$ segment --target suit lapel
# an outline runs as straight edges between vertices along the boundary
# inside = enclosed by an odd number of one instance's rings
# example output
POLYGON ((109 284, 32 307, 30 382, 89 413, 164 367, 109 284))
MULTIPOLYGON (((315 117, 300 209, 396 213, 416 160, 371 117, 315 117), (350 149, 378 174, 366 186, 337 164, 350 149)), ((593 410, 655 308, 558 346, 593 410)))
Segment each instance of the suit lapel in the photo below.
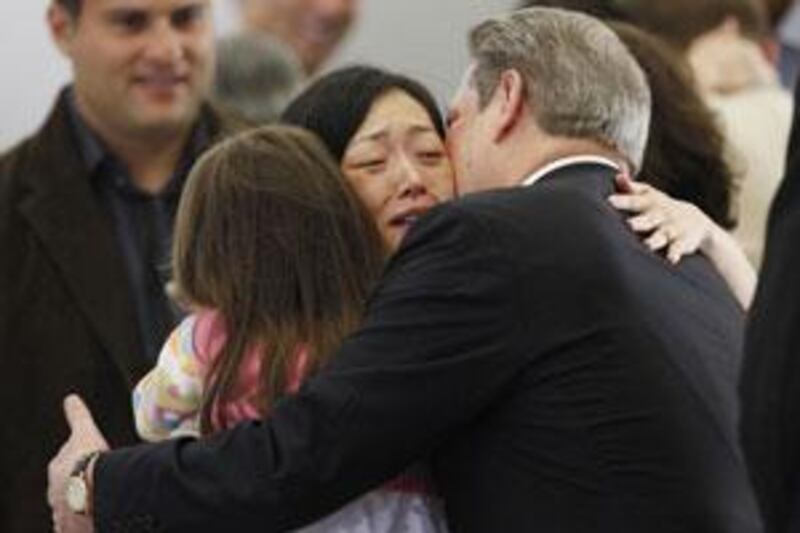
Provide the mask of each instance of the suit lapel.
POLYGON ((117 247, 112 224, 97 200, 69 125, 64 101, 62 97, 40 134, 35 160, 30 166, 29 183, 33 192, 19 207, 57 268, 78 307, 105 350, 109 353, 129 384, 146 370, 148 365, 142 352, 134 309, 125 268, 117 247))

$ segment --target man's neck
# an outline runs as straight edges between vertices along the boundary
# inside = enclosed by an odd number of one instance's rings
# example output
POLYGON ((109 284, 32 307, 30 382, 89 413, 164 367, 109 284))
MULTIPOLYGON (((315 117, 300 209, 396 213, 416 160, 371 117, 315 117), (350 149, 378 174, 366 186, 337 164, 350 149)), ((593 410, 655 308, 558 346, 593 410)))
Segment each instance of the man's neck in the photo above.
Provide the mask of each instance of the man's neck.
POLYGON ((533 150, 528 152, 528 156, 515 174, 517 178, 515 183, 521 183, 528 178, 547 166, 561 159, 578 156, 592 156, 607 159, 620 166, 624 164, 624 158, 617 152, 595 141, 560 137, 547 137, 537 142, 533 150))
POLYGON ((135 186, 142 191, 154 194, 161 192, 167 185, 179 165, 183 151, 192 131, 190 126, 168 130, 143 132, 136 134, 118 131, 103 121, 96 118, 81 105, 80 99, 76 99, 80 116, 102 141, 115 157, 124 164, 135 186))
POLYGON ((190 132, 186 131, 166 138, 155 146, 151 143, 145 142, 121 142, 117 144, 107 141, 110 149, 125 164, 136 187, 145 192, 156 194, 164 189, 177 169, 190 132))

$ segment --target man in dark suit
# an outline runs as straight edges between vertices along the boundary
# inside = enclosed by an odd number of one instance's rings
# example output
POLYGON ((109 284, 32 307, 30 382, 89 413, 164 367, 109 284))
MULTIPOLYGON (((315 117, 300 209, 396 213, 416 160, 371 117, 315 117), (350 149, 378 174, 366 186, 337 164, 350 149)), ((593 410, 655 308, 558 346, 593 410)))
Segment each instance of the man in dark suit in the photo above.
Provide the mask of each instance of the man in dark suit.
POLYGON ((746 357, 742 377, 742 438, 753 481, 769 532, 800 531, 800 298, 800 197, 800 84, 795 91, 794 123, 790 139, 785 177, 771 208, 764 261, 746 335, 746 357))
POLYGON ((0 157, 0 397, 4 418, 0 435, 0 532, 40 533, 51 530, 51 520, 43 494, 46 489, 45 465, 67 434, 67 427, 57 413, 63 395, 76 390, 92 405, 112 441, 121 444, 135 442, 129 395, 133 385, 153 363, 162 339, 176 320, 164 294, 160 266, 165 260, 173 216, 183 180, 193 159, 229 126, 203 102, 212 74, 213 44, 208 1, 56 0, 47 17, 55 40, 73 66, 74 82, 62 91, 42 129, 0 157))
POLYGON ((66 402, 73 434, 50 465, 49 497, 60 531, 106 531, 286 531, 320 517, 423 457, 430 457, 453 532, 759 532, 761 526, 736 436, 736 386, 743 314, 724 284, 705 259, 695 256, 676 268, 646 249, 607 204, 620 158, 638 166, 645 146, 650 100, 644 74, 611 30, 587 15, 535 8, 482 23, 471 34, 473 65, 450 114, 450 143, 462 193, 487 191, 437 209, 417 224, 391 262, 371 302, 362 329, 345 342, 338 356, 297 394, 276 405, 270 417, 197 442, 191 439, 95 454, 105 443, 78 400, 66 402), (66 486, 74 497, 65 504, 66 486))

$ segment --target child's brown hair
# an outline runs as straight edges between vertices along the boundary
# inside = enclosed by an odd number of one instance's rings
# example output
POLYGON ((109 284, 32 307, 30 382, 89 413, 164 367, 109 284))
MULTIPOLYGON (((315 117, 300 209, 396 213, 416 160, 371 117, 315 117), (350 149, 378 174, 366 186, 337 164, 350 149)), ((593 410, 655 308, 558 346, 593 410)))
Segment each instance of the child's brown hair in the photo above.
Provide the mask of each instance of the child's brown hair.
POLYGON ((178 211, 173 249, 173 267, 178 298, 195 306, 214 308, 223 318, 228 339, 206 375, 200 430, 209 432, 215 405, 229 400, 247 352, 257 348, 262 355, 260 383, 263 413, 285 392, 299 344, 307 346, 311 370, 319 366, 360 322, 365 300, 383 265, 384 251, 376 226, 345 180, 323 144, 307 131, 285 126, 266 126, 238 135, 218 145, 200 159, 188 179, 178 211))

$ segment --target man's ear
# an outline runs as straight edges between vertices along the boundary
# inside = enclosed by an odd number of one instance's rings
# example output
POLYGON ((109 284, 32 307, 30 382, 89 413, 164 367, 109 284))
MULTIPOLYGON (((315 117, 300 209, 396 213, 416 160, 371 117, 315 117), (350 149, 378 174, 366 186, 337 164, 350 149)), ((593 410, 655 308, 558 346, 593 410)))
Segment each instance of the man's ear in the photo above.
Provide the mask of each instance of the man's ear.
POLYGON ((71 54, 71 43, 76 30, 77 21, 74 15, 69 12, 64 6, 57 2, 52 2, 47 12, 47 22, 52 38, 56 45, 63 54, 69 57, 71 54))
POLYGON ((492 134, 492 142, 498 142, 504 139, 518 124, 525 110, 525 84, 522 75, 516 69, 510 69, 502 72, 494 95, 492 105, 496 106, 495 111, 497 119, 492 134))

